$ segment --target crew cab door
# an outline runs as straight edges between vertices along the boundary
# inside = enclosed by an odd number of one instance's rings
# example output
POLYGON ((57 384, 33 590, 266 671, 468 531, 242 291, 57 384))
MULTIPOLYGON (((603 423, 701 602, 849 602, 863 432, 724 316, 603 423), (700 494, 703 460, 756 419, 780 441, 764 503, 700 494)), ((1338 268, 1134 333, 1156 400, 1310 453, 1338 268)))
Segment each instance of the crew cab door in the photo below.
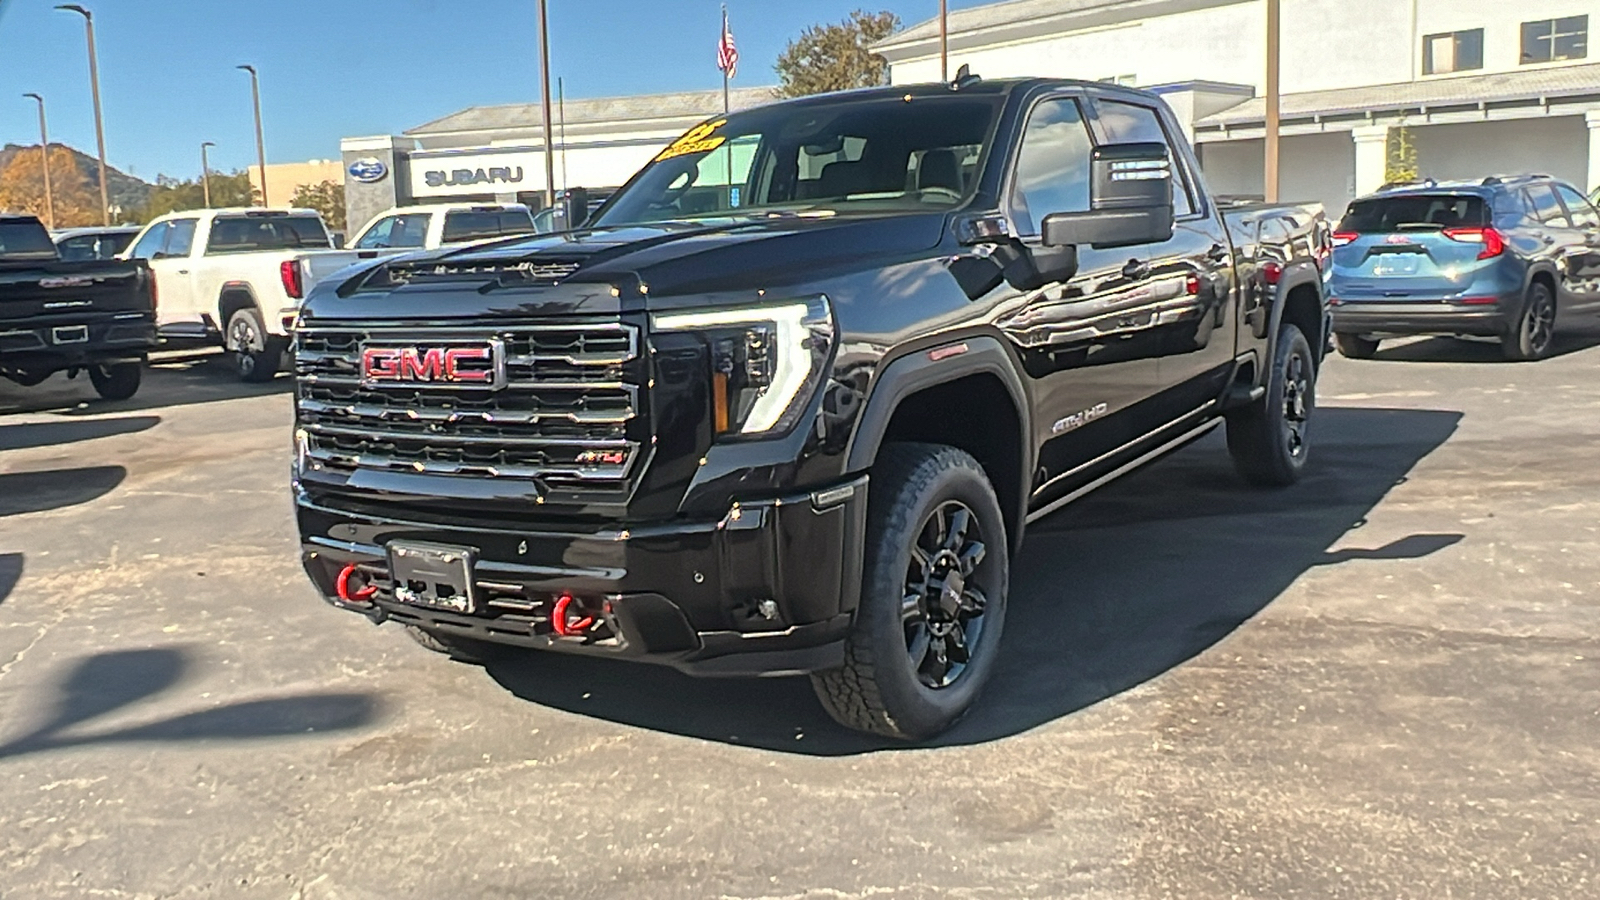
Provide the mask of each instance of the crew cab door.
POLYGON ((130 258, 146 260, 157 285, 157 327, 164 336, 203 337, 207 329, 199 308, 195 302, 194 277, 191 258, 198 219, 183 218, 159 222, 149 227, 129 251, 130 258))
MULTIPOLYGON (((1035 476, 1036 506, 1049 502, 1069 475, 1148 430, 1141 404, 1156 388, 1156 359, 1127 328, 1124 318, 1137 312, 1130 309, 1146 286, 1150 271, 1130 264, 1127 249, 1104 250, 1079 247, 1077 273, 1068 280, 1050 282, 1035 291, 1019 292, 1002 304, 997 325, 1017 347, 1035 392, 1034 439, 1039 451, 1035 476)), ((1043 251, 1042 224, 1047 215, 1089 211, 1092 141, 1081 95, 1054 95, 1039 100, 1030 111, 1007 190, 1007 209, 1013 233, 1030 252, 1043 251)))
POLYGON ((1152 332, 1141 339, 1147 350, 1160 359, 1156 371, 1159 399, 1153 404, 1158 425, 1169 423, 1192 412, 1220 395, 1231 372, 1238 331, 1231 244, 1221 215, 1202 194, 1180 131, 1155 107, 1125 101, 1100 98, 1095 102, 1097 134, 1104 143, 1165 143, 1171 158, 1175 229, 1170 241, 1125 249, 1132 262, 1147 269, 1146 282, 1157 298, 1153 305, 1154 316, 1146 325, 1152 332))

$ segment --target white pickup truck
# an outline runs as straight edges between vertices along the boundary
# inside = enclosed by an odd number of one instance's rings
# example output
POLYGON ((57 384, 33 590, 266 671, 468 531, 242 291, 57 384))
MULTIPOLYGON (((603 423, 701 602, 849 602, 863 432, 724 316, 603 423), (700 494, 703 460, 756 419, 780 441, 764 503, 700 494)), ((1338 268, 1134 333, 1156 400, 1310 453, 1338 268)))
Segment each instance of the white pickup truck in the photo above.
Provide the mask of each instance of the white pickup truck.
POLYGON ((309 209, 241 208, 185 211, 161 216, 147 225, 124 254, 124 258, 146 260, 154 276, 158 298, 157 321, 159 335, 168 342, 219 343, 234 354, 238 376, 247 381, 268 381, 278 372, 298 307, 315 281, 375 253, 335 250, 320 215, 309 209))
POLYGON ((393 208, 374 217, 348 245, 351 249, 373 251, 430 250, 450 245, 536 232, 534 218, 529 208, 521 204, 437 204, 393 208))

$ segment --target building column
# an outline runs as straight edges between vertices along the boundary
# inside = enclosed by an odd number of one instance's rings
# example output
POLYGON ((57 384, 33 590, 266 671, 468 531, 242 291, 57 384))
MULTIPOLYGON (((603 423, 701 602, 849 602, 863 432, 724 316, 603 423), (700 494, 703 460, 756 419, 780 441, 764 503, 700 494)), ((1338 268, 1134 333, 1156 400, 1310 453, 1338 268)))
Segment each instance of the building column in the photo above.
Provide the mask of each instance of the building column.
POLYGON ((372 217, 410 200, 405 167, 408 153, 415 145, 415 140, 403 136, 381 135, 370 137, 345 138, 341 140, 341 159, 346 169, 345 192, 347 215, 347 238, 352 238, 372 217))
POLYGON ((1352 138, 1355 144, 1355 195, 1359 197, 1374 192, 1385 183, 1388 161, 1388 142, 1389 128, 1385 126, 1358 126, 1352 130, 1352 138))
POLYGON ((1585 121, 1588 131, 1588 161, 1587 182, 1584 187, 1586 192, 1600 186, 1600 109, 1585 111, 1585 121))

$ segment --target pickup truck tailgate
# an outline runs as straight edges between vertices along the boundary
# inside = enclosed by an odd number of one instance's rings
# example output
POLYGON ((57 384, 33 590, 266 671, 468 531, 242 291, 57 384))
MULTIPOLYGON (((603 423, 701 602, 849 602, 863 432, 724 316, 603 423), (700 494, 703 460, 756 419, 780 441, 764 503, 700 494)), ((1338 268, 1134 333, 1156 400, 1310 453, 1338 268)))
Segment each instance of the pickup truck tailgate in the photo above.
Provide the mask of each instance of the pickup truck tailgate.
POLYGON ((81 318, 84 313, 144 312, 152 307, 144 263, 131 261, 86 261, 78 262, 0 263, 0 322, 60 314, 81 318))

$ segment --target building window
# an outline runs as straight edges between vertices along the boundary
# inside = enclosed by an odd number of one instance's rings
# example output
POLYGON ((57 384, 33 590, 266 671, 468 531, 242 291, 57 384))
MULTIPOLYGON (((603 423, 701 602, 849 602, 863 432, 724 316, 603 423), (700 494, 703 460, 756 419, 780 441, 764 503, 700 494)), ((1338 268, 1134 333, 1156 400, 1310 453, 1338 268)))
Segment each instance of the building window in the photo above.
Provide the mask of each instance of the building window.
POLYGON ((1587 58, 1587 37, 1588 15, 1582 15, 1563 18, 1523 23, 1521 60, 1523 64, 1582 59, 1587 58))
POLYGON ((1137 76, 1132 74, 1109 76, 1097 79, 1099 82, 1104 83, 1133 87, 1137 86, 1137 76))
POLYGON ((1476 29, 1430 35, 1423 40, 1423 75, 1445 74, 1479 69, 1483 68, 1484 29, 1476 29))

